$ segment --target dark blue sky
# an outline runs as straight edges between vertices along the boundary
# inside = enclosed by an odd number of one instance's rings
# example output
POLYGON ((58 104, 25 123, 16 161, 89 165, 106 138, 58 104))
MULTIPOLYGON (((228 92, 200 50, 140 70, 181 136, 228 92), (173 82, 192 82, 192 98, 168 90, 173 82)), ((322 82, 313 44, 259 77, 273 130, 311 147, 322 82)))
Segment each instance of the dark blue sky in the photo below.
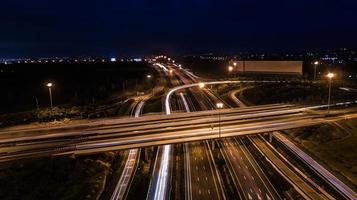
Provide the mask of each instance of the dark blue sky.
POLYGON ((173 53, 234 52, 249 50, 260 51, 301 50, 310 49, 346 47, 351 48, 357 47, 357 0, 232 0, 228 1, 210 0, 158 0, 154 1, 138 0, 104 0, 98 1, 86 0, 0 0, 0 57, 48 56, 105 55, 137 55, 149 53, 155 50, 163 49, 173 53))

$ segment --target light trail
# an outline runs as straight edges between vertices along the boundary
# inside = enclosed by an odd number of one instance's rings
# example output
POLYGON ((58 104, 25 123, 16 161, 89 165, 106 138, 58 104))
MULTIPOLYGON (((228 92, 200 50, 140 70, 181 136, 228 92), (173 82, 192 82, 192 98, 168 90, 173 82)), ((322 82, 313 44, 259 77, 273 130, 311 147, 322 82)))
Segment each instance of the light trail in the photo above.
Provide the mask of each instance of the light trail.
MULTIPOLYGON (((205 82, 189 84, 184 85, 173 88, 167 93, 165 100, 165 111, 167 115, 170 115, 171 113, 170 99, 173 93, 177 92, 179 90, 185 89, 193 87, 199 87, 202 83, 205 85, 214 85, 225 84, 244 83, 288 83, 291 81, 214 81, 212 82, 205 82)), ((354 101, 342 102, 331 104, 330 105, 330 106, 334 106, 349 105, 355 103, 357 103, 357 100, 352 100, 354 101)), ((324 105, 320 105, 304 107, 303 110, 309 110, 322 108, 326 108, 329 106, 326 104, 324 105)))
MULTIPOLYGON (((120 177, 118 182, 112 195, 110 199, 113 200, 118 200, 123 199, 130 184, 131 177, 132 177, 136 170, 136 168, 135 167, 139 157, 140 151, 139 149, 130 149, 129 152, 128 156, 123 172, 120 177)), ((142 111, 145 101, 143 100, 144 101, 140 101, 135 110, 134 117, 137 118, 139 117, 142 111)))

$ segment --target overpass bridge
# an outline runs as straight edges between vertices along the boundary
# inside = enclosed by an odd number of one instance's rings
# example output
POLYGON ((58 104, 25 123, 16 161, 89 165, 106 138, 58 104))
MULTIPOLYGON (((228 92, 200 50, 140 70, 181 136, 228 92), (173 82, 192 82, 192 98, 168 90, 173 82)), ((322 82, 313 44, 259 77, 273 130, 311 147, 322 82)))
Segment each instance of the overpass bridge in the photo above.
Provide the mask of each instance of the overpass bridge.
POLYGON ((322 123, 357 117, 357 113, 355 109, 334 111, 334 115, 328 116, 321 114, 317 111, 309 112, 316 107, 303 107, 294 105, 278 104, 271 105, 255 106, 244 108, 225 109, 186 113, 175 113, 171 115, 149 115, 138 118, 127 118, 105 119, 93 121, 87 123, 48 128, 37 128, 6 130, 0 130, 0 162, 26 158, 50 156, 63 155, 73 155, 88 154, 109 151, 135 148, 167 144, 180 143, 200 140, 215 139, 222 137, 230 137, 276 131, 302 127, 314 125, 322 123), (221 133, 219 137, 219 126, 220 125, 221 133))

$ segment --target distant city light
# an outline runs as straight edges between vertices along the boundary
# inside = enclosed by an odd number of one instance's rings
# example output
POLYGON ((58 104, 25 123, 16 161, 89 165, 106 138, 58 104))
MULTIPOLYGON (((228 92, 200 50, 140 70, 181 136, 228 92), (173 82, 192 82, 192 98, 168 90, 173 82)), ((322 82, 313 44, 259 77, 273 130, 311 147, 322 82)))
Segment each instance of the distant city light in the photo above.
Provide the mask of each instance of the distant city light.
POLYGON ((116 62, 116 58, 111 58, 110 61, 112 62, 116 62))

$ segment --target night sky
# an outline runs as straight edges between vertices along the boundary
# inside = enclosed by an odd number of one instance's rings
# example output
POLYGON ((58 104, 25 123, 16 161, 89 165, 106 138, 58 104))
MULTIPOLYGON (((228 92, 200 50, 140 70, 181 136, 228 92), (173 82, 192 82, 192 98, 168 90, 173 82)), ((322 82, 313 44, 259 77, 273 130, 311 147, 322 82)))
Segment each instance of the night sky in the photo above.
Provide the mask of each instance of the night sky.
POLYGON ((103 56, 132 55, 140 55, 152 52, 156 50, 164 50, 169 53, 180 54, 203 53, 211 52, 222 53, 232 53, 242 51, 297 51, 311 49, 344 47, 351 48, 357 47, 357 0, 232 0, 228 1, 210 0, 158 0, 154 1, 138 0, 100 0, 0 0, 0 58, 97 55, 103 56))

